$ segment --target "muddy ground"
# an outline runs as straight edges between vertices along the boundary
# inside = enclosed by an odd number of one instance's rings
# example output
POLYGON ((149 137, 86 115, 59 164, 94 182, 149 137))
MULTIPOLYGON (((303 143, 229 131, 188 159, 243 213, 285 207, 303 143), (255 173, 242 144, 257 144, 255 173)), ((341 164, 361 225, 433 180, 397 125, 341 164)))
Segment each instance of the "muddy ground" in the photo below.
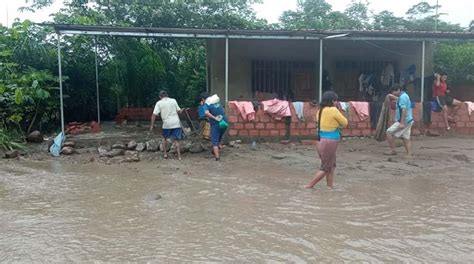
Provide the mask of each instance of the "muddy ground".
MULTIPOLYGON (((302 176, 299 181, 302 185, 307 179, 308 181, 319 165, 315 145, 302 145, 300 141, 293 141, 288 144, 284 144, 273 142, 257 142, 256 146, 248 143, 237 143, 232 147, 227 144, 221 151, 221 161, 216 162, 210 151, 210 144, 206 141, 197 140, 193 142, 201 142, 206 149, 200 153, 183 153, 181 162, 177 160, 176 154, 171 154, 168 159, 164 159, 161 151, 153 152, 146 151, 138 153, 139 161, 132 161, 124 156, 109 158, 99 156, 97 146, 110 146, 118 141, 126 143, 128 139, 112 137, 104 141, 90 140, 94 136, 90 134, 89 138, 82 138, 75 140, 77 145, 75 154, 53 158, 46 152, 47 143, 29 145, 29 153, 8 162, 15 162, 15 160, 39 161, 58 160, 65 163, 78 164, 98 163, 106 165, 117 164, 130 167, 139 168, 141 163, 146 162, 158 163, 162 166, 179 169, 196 170, 212 167, 222 168, 223 172, 231 173, 245 167, 251 167, 257 170, 261 167, 278 169, 280 166, 302 176)), ((338 148, 337 177, 343 177, 349 174, 355 174, 365 178, 373 176, 403 176, 409 174, 428 174, 443 175, 453 169, 459 169, 465 167, 473 168, 474 156, 474 137, 470 136, 446 137, 428 137, 421 136, 413 138, 413 158, 407 159, 404 155, 404 149, 401 142, 397 142, 398 156, 386 156, 382 154, 388 150, 386 142, 378 142, 370 138, 352 138, 342 140, 338 148)))
POLYGON ((141 152, 138 162, 123 162, 122 158, 100 158, 96 146, 112 144, 116 138, 105 139, 97 135, 89 135, 90 139, 78 143, 77 154, 52 158, 45 151, 46 145, 34 145, 29 155, 0 162, 0 262, 129 262, 252 262, 316 263, 321 262, 426 263, 471 263, 473 258, 474 180, 474 137, 413 137, 414 158, 408 160, 400 156, 388 157, 381 154, 389 149, 386 143, 368 139, 345 139, 340 144, 334 190, 327 190, 321 182, 313 191, 302 188, 311 179, 319 164, 314 146, 306 146, 296 142, 285 145, 277 143, 240 144, 222 149, 222 160, 216 163, 208 150, 196 154, 184 153, 181 162, 175 158, 164 160, 160 152, 141 152))

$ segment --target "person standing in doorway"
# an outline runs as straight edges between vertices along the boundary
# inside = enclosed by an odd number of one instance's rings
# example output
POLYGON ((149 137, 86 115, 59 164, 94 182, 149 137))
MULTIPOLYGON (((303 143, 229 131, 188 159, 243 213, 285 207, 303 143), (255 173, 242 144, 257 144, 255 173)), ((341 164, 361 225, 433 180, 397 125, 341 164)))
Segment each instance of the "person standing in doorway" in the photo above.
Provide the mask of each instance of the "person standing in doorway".
POLYGON ((177 151, 178 159, 181 160, 180 147, 180 140, 182 140, 182 130, 179 115, 182 111, 178 104, 176 100, 168 97, 168 93, 165 91, 160 91, 159 95, 160 99, 155 105, 153 113, 151 119, 150 132, 152 132, 154 127, 155 120, 158 115, 160 115, 163 122, 162 129, 163 142, 163 146, 164 158, 168 158, 167 149, 167 140, 171 138, 175 143, 177 151))
POLYGON ((221 141, 224 134, 227 128, 227 118, 225 114, 224 108, 221 106, 219 96, 215 95, 204 98, 208 93, 201 93, 201 100, 204 100, 204 113, 207 117, 210 125, 210 133, 211 141, 213 149, 213 153, 216 161, 220 161, 220 155, 219 150, 222 146, 221 145, 221 141))
POLYGON ((433 96, 436 101, 443 112, 443 118, 447 131, 451 128, 449 124, 451 122, 455 122, 454 116, 462 105, 462 102, 453 98, 449 95, 450 91, 447 87, 447 77, 448 77, 446 73, 435 73, 434 75, 435 79, 433 85, 433 96), (450 115, 448 107, 453 107, 451 114, 450 115))
POLYGON ((411 134, 411 129, 414 122, 413 115, 410 98, 406 92, 404 87, 399 84, 396 84, 392 86, 390 95, 388 95, 394 99, 397 98, 395 109, 395 123, 387 129, 386 136, 390 149, 390 151, 383 154, 388 155, 396 155, 395 146, 395 138, 402 138, 405 148, 407 157, 411 158, 412 153, 411 150, 411 142, 410 138, 411 134))
POLYGON ((312 188, 321 180, 326 176, 326 183, 328 188, 332 189, 336 164, 336 153, 338 144, 341 137, 341 128, 348 126, 348 121, 340 111, 336 107, 336 103, 338 99, 337 94, 329 90, 322 95, 322 101, 320 105, 320 109, 317 114, 318 126, 318 146, 317 150, 321 161, 321 167, 311 182, 304 186, 306 188, 312 188))

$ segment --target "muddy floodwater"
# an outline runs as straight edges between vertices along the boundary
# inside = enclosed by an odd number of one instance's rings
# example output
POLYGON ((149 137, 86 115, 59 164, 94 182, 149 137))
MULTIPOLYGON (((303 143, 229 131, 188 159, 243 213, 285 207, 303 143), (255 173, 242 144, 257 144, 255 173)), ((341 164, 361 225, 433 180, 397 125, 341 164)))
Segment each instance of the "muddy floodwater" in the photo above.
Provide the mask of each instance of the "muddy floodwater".
POLYGON ((266 144, 259 144, 256 151, 248 145, 224 149, 221 163, 208 158, 208 153, 183 155, 183 161, 158 159, 125 164, 83 163, 67 159, 37 161, 25 158, 0 162, 0 262, 84 262, 98 261, 121 262, 131 261, 142 262, 289 262, 300 263, 331 262, 446 262, 471 263, 474 259, 474 138, 419 138, 414 140, 415 157, 411 160, 380 155, 388 149, 385 144, 369 140, 347 140, 340 144, 334 190, 327 190, 321 182, 313 191, 301 188, 310 180, 319 164, 313 146, 266 144))

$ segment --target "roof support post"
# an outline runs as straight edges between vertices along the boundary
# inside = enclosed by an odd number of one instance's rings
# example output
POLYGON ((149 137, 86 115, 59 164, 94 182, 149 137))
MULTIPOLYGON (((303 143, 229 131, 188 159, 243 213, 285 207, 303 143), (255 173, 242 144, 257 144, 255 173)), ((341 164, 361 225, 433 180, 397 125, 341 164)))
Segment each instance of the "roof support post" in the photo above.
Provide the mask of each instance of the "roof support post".
POLYGON ((422 51, 421 74, 421 96, 420 101, 421 105, 420 110, 422 119, 423 119, 424 113, 424 98, 425 80, 425 50, 426 42, 424 41, 422 41, 422 51))
POLYGON ((320 39, 320 44, 319 63, 319 102, 321 102, 322 98, 322 83, 323 65, 323 39, 320 39))
POLYGON ((95 51, 95 66, 96 84, 96 90, 97 108, 97 121, 100 126, 101 121, 100 119, 100 115, 99 90, 99 84, 98 65, 98 48, 97 37, 98 36, 94 37, 95 51))
POLYGON ((61 126, 61 131, 65 137, 64 120, 64 114, 63 97, 63 93, 62 74, 61 55, 61 48, 60 44, 61 38, 61 36, 58 32, 57 36, 58 40, 57 39, 57 44, 58 64, 59 83, 60 95, 60 106, 61 126))
POLYGON ((229 39, 227 35, 225 43, 225 101, 226 105, 228 101, 228 95, 229 77, 229 39))
POLYGON ((426 44, 425 41, 422 41, 422 58, 421 67, 422 65, 421 74, 421 103, 425 102, 424 101, 424 87, 425 69, 425 48, 426 44))

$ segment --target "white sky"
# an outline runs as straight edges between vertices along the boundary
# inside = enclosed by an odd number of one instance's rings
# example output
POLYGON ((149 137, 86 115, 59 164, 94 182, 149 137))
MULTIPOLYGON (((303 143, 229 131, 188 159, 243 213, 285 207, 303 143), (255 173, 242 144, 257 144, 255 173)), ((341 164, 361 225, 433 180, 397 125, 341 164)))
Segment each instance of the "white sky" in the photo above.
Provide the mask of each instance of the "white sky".
MULTIPOLYGON (((4 25, 11 25, 15 17, 22 19, 29 19, 35 22, 41 22, 50 20, 49 14, 56 12, 62 7, 62 0, 56 0, 52 6, 44 10, 38 11, 34 13, 29 12, 21 13, 17 11, 18 7, 25 5, 25 0, 0 0, 0 23, 4 25)), ((465 27, 469 26, 470 21, 474 19, 474 0, 438 0, 441 6, 440 13, 449 13, 443 19, 453 23, 458 23, 465 27)), ((254 7, 258 17, 267 19, 271 23, 278 22, 279 17, 283 11, 296 8, 296 0, 263 0, 264 4, 256 4, 254 7)), ((370 9, 376 13, 385 10, 393 12, 398 16, 403 16, 410 7, 420 2, 422 0, 398 0, 394 1, 388 0, 370 0, 370 9)), ((351 2, 351 0, 327 0, 332 6, 334 10, 343 11, 351 2)), ((425 0, 434 5, 437 0, 425 0)))

